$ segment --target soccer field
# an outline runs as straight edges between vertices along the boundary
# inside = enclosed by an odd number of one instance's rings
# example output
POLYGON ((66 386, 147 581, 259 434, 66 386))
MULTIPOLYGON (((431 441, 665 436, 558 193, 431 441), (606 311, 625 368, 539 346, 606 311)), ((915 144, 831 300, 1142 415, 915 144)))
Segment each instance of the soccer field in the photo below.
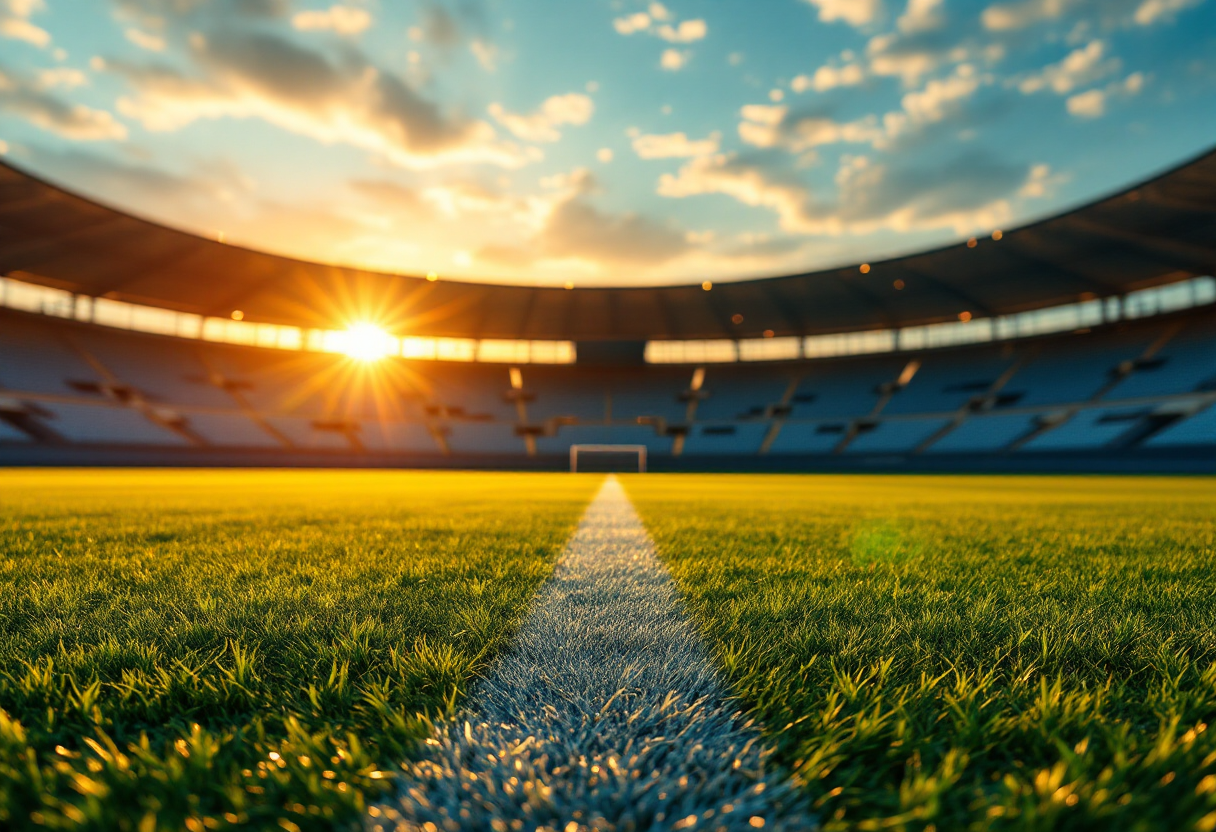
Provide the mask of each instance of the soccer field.
POLYGON ((626 484, 732 688, 765 726, 782 759, 804 782, 829 829, 1030 829, 1211 830, 1216 828, 1216 731, 1206 729, 1216 716, 1216 483, 1209 479, 1056 477, 702 476, 628 478, 626 484))
MULTIPOLYGON (((622 477, 722 675, 829 829, 1216 829, 1216 682, 1216 481, 1196 478, 647 475, 622 477)), ((0 478, 0 825, 7 828, 224 829, 357 829, 367 807, 394 794, 436 718, 459 714, 470 689, 510 641, 603 478, 595 475, 411 472, 2 471, 0 478)))
POLYGON ((400 764, 429 729, 415 714, 446 715, 512 633, 601 478, 520 474, 161 471, 3 471, 0 481, 0 827, 193 830, 234 827, 324 829, 357 823, 368 801, 389 794, 400 764))

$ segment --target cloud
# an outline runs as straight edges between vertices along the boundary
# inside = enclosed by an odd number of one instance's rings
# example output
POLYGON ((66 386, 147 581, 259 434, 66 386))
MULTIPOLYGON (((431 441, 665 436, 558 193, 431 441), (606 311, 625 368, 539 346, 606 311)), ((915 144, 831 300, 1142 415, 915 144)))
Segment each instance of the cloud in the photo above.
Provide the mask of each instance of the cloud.
POLYGON ((1023 94, 1031 94, 1048 89, 1059 95, 1064 95, 1081 86, 1089 84, 1118 70, 1121 62, 1116 58, 1106 58, 1106 44, 1100 40, 1094 40, 1084 47, 1076 49, 1058 63, 1047 66, 1041 71, 1022 80, 1018 87, 1023 94))
POLYGON ((1133 16, 1135 23, 1142 26, 1150 26, 1159 22, 1171 20, 1180 11, 1199 5, 1204 0, 1145 0, 1136 10, 1133 16))
POLYGON ((24 41, 43 49, 51 43, 51 35, 47 31, 30 22, 29 18, 36 12, 44 11, 46 7, 44 0, 0 0, 0 37, 24 41))
POLYGON ((705 139, 691 140, 682 132, 661 135, 640 135, 634 138, 632 144, 635 151, 640 158, 647 159, 696 157, 716 153, 719 146, 720 134, 715 132, 705 139))
POLYGON ((470 42, 470 50, 482 68, 488 72, 495 72, 497 68, 498 48, 493 44, 480 39, 475 39, 470 42))
POLYGON ((705 38, 708 33, 708 23, 702 19, 690 19, 678 22, 664 23, 656 25, 657 21, 671 20, 672 16, 669 10, 657 3, 652 3, 648 12, 638 12, 615 19, 613 23, 615 29, 619 34, 627 36, 639 33, 647 33, 671 43, 691 43, 705 38))
POLYGON ((327 144, 342 143, 376 153, 395 164, 412 168, 429 168, 451 163, 487 163, 516 168, 537 157, 499 140, 489 124, 444 112, 397 75, 374 66, 356 50, 348 49, 336 60, 267 32, 224 29, 210 36, 195 35, 191 39, 191 54, 202 75, 187 75, 166 66, 147 66, 111 61, 110 66, 129 81, 135 94, 119 98, 119 110, 154 131, 175 130, 200 119, 231 118, 256 118, 327 144))
POLYGON ((325 10, 307 10, 296 13, 292 18, 292 24, 297 30, 306 31, 322 30, 335 32, 342 35, 356 35, 367 29, 372 24, 372 16, 364 9, 341 5, 334 5, 325 10))
POLYGON ((555 128, 564 124, 577 125, 587 124, 594 112, 594 104, 591 98, 581 93, 569 93, 552 96, 545 100, 537 111, 528 115, 512 113, 496 102, 489 105, 488 110, 492 116, 518 138, 533 142, 555 142, 561 138, 561 133, 555 128))
POLYGON ((1173 20, 1178 13, 1201 4, 1204 0, 1017 0, 1009 3, 995 3, 982 11, 981 20, 987 30, 999 32, 1016 31, 1069 16, 1099 22, 1109 26, 1150 26, 1173 20))
POLYGON ((840 67, 825 65, 818 68, 812 76, 802 75, 796 76, 791 82, 791 88, 794 92, 801 93, 811 89, 817 92, 824 92, 839 87, 849 87, 861 84, 866 79, 866 70, 861 64, 851 63, 840 67))
POLYGON ((1093 89, 1067 98, 1066 106, 1069 114, 1079 118, 1088 120, 1102 117, 1106 112, 1107 104, 1111 99, 1132 97, 1139 94, 1146 82, 1145 75, 1137 72, 1120 81, 1115 82, 1101 89, 1093 89))
POLYGON ((660 61, 660 67, 665 70, 670 71, 678 71, 684 67, 691 59, 691 51, 668 48, 662 53, 660 61))
POLYGON ((793 153, 800 153, 820 146, 839 143, 867 142, 871 143, 880 140, 882 133, 875 118, 869 117, 846 123, 836 121, 825 110, 795 111, 784 105, 746 105, 741 110, 742 120, 738 129, 740 138, 745 142, 759 148, 781 148, 793 153))
POLYGON ((40 70, 37 74, 37 86, 43 89, 58 87, 69 89, 85 85, 89 82, 85 73, 77 69, 66 67, 56 67, 40 70))
POLYGON ((614 151, 610 148, 605 147, 599 149, 596 154, 597 160, 605 164, 612 162, 614 158, 614 151))
POLYGON ((682 230, 632 212, 616 213, 604 211, 591 203, 590 196, 598 187, 593 175, 585 169, 578 169, 569 174, 549 178, 545 184, 555 191, 547 201, 538 232, 522 246, 486 246, 477 254, 477 259, 515 268, 520 268, 549 260, 573 260, 594 271, 602 271, 604 266, 652 267, 661 265, 690 251, 694 246, 682 230))
POLYGON ((166 43, 164 37, 133 27, 129 27, 124 32, 126 39, 135 45, 146 50, 156 52, 160 52, 165 49, 166 43))
POLYGON ((789 233, 820 236, 865 235, 884 228, 902 232, 948 228, 959 234, 1004 223, 1012 214, 1011 199, 1029 197, 1028 185, 1050 175, 1044 166, 1028 168, 1004 164, 976 154, 959 157, 941 166, 895 168, 860 157, 845 158, 836 177, 837 196, 834 201, 815 200, 809 188, 791 171, 767 157, 741 157, 730 153, 692 160, 677 173, 660 177, 658 194, 679 199, 704 194, 724 194, 748 206, 767 208, 777 215, 779 227, 789 233))
POLYGON ((818 16, 821 21, 826 22, 841 21, 855 27, 862 27, 874 22, 882 12, 882 5, 881 0, 805 0, 810 4, 818 9, 818 16))
POLYGON ((78 141, 91 141, 123 139, 127 136, 127 128, 109 112, 62 100, 48 91, 52 87, 70 85, 76 76, 56 71, 47 71, 34 80, 0 66, 0 110, 19 115, 36 126, 66 138, 78 141))
POLYGON ((701 19, 691 19, 680 22, 677 27, 667 23, 656 29, 656 34, 662 39, 672 43, 691 43, 705 38, 708 32, 707 23, 701 19))
POLYGON ((909 0, 907 8, 904 14, 897 19, 897 26, 900 31, 909 34, 920 32, 933 31, 941 28, 945 25, 946 19, 942 12, 943 0, 909 0))

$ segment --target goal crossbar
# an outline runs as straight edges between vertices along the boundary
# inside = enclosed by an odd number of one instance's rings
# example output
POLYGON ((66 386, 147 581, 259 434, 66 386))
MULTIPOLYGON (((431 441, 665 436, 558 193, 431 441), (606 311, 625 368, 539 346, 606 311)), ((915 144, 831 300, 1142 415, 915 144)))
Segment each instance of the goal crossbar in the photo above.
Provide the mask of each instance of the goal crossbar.
POLYGON ((647 465, 647 447, 643 445, 611 444, 575 444, 570 446, 570 472, 577 472, 580 453, 607 453, 636 454, 638 461, 638 473, 645 473, 647 465))

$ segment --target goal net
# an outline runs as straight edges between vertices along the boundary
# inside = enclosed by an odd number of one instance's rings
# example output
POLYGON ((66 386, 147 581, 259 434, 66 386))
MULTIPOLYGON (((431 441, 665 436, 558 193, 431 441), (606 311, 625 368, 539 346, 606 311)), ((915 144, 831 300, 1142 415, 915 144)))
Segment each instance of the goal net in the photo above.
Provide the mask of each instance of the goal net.
POLYGON ((632 472, 645 473, 647 464, 647 450, 645 445, 577 444, 570 447, 570 472, 632 472))

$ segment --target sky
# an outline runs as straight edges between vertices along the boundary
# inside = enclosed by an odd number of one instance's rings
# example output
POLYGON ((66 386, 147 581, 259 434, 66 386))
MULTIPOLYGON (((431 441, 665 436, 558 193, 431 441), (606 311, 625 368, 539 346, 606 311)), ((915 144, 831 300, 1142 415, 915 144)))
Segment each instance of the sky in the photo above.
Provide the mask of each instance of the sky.
POLYGON ((675 284, 792 274, 910 253, 1024 224, 1129 185, 1216 145, 1216 0, 418 0, 0 0, 0 152, 8 162, 108 204, 223 241, 307 259, 445 279, 574 286, 675 284))

